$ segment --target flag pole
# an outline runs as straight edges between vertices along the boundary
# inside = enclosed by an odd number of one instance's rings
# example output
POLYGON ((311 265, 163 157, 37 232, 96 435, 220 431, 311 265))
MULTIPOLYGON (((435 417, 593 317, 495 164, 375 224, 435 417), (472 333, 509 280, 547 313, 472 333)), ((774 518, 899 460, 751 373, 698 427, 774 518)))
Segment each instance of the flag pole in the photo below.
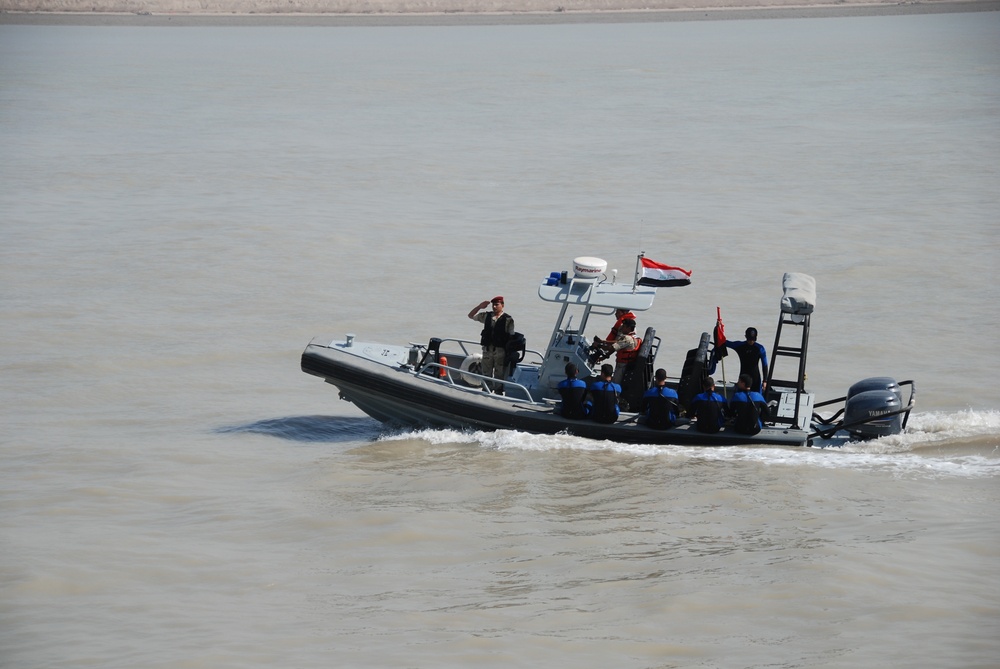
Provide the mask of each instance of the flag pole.
POLYGON ((637 256, 637 260, 635 270, 633 282, 632 293, 635 294, 637 290, 637 287, 640 275, 640 269, 641 261, 644 256, 644 251, 640 251, 639 255, 637 256))
POLYGON ((727 385, 724 358, 722 358, 721 361, 722 370, 723 390, 723 395, 727 401, 729 401, 727 385))
MULTIPOLYGON (((721 357, 720 359, 722 371, 723 389, 723 395, 727 401, 729 401, 726 377, 725 366, 725 357, 721 357)), ((721 307, 717 307, 717 329, 718 327, 718 323, 721 323, 721 307)))

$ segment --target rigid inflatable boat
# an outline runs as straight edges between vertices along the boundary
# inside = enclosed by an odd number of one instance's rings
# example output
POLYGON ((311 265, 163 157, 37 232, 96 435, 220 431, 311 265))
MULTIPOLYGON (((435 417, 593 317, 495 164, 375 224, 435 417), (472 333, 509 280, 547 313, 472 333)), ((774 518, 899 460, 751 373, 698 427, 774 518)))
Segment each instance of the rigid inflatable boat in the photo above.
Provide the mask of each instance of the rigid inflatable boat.
POLYGON ((595 380, 600 368, 587 332, 594 315, 606 322, 617 308, 639 313, 652 307, 658 288, 639 281, 639 262, 633 283, 618 283, 614 272, 609 275, 606 262, 596 257, 575 258, 572 271, 551 272, 538 287, 538 297, 558 310, 555 325, 543 352, 528 348, 522 336, 515 334, 508 346, 507 378, 499 380, 480 374, 480 341, 458 338, 431 338, 427 343, 387 344, 359 340, 351 333, 343 339, 315 337, 301 355, 301 369, 337 387, 341 397, 372 417, 391 426, 493 431, 502 429, 544 434, 566 433, 583 438, 631 443, 717 446, 744 444, 803 446, 839 439, 863 440, 902 432, 916 399, 913 381, 897 382, 889 377, 872 377, 855 383, 845 396, 820 402, 805 387, 810 321, 817 300, 813 277, 797 273, 784 273, 777 329, 765 386, 768 409, 762 430, 753 435, 738 433, 731 424, 716 433, 701 432, 684 411, 709 375, 717 343, 708 332, 702 334, 696 347, 686 353, 681 376, 667 381, 678 393, 681 413, 676 425, 666 429, 650 428, 637 408, 652 378, 660 341, 653 328, 646 328, 638 354, 621 382, 623 410, 612 424, 566 418, 561 413, 558 383, 564 379, 567 362, 577 365, 582 380, 595 380), (824 406, 832 414, 824 418, 816 411, 824 406), (910 390, 904 403, 903 387, 910 390))

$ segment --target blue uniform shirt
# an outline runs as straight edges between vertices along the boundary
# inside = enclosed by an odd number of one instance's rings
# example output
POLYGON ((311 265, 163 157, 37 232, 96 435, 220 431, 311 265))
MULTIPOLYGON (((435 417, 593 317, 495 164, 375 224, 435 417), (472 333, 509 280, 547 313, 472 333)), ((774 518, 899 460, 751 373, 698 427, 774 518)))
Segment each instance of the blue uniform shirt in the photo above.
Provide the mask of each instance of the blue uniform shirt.
POLYGON ((704 392, 695 396, 691 403, 691 414, 697 418, 697 427, 700 432, 716 432, 724 426, 727 405, 725 399, 716 392, 704 392), (708 422, 710 416, 712 423, 708 422))
POLYGON ((762 418, 767 413, 767 404, 765 399, 760 393, 753 391, 737 391, 730 401, 730 408, 735 420, 735 429, 741 433, 750 434, 755 434, 763 428, 762 418), (758 412, 755 418, 750 410, 753 405, 757 405, 758 412))
POLYGON ((590 391, 593 401, 587 403, 590 417, 598 422, 611 423, 615 422, 619 416, 620 410, 617 400, 622 391, 621 386, 613 382, 600 380, 591 384, 590 391))
MULTIPOLYGON (((725 347, 735 350, 741 362, 740 374, 749 374, 753 380, 752 389, 759 392, 762 388, 762 380, 767 374, 768 366, 767 355, 764 346, 757 342, 751 344, 747 341, 735 341, 726 340, 725 347)), ((714 373, 713 369, 708 373, 714 373)))
POLYGON ((676 411, 679 398, 675 390, 667 386, 655 386, 644 392, 642 404, 645 409, 648 426, 660 429, 673 426, 677 417, 676 411), (658 398, 665 398, 665 402, 658 398))
POLYGON ((585 382, 576 378, 566 378, 557 385, 562 401, 560 409, 561 414, 566 417, 576 419, 584 418, 588 412, 584 402, 587 386, 585 382))

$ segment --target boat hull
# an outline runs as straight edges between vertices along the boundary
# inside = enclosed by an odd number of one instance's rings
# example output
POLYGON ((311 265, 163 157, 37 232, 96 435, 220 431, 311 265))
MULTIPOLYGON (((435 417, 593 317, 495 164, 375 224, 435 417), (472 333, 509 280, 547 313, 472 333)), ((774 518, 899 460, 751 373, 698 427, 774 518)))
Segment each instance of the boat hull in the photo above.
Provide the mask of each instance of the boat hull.
POLYGON ((718 433, 710 434, 696 431, 694 423, 684 421, 672 429, 658 430, 646 427, 635 414, 623 413, 618 422, 607 425, 585 420, 569 420, 556 412, 554 403, 529 401, 495 395, 417 372, 406 361, 406 348, 372 344, 319 344, 314 341, 302 352, 301 367, 304 372, 320 377, 339 388, 342 398, 351 402, 368 415, 386 424, 408 427, 424 427, 490 431, 515 430, 540 434, 569 434, 589 439, 634 443, 716 446, 747 444, 802 446, 807 444, 808 432, 787 427, 767 428, 752 436, 735 433, 728 428, 718 433))

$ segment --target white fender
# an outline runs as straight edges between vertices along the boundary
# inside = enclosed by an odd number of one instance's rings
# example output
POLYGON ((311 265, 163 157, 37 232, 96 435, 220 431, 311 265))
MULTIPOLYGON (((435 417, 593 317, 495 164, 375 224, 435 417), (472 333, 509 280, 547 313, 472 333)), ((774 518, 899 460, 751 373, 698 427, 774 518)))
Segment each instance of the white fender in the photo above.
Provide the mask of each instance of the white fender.
MULTIPOLYGON (((482 355, 478 353, 467 356, 463 361, 460 368, 462 372, 470 372, 474 374, 482 374, 482 355)), ((463 374, 461 378, 466 383, 472 386, 478 386, 482 384, 482 379, 472 376, 463 374)))

